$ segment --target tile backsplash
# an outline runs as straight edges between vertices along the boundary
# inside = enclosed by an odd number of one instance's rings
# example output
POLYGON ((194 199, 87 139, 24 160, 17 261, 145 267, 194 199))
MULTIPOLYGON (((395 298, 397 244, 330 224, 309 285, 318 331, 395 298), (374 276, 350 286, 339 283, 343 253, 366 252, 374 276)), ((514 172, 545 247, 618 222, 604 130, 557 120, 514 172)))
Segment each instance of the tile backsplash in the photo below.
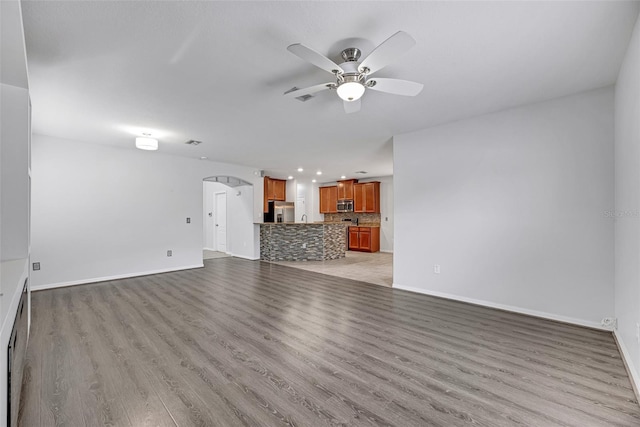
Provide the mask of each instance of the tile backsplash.
POLYGON ((360 224, 380 224, 381 220, 381 214, 365 213, 356 213, 350 212, 348 213, 332 213, 324 214, 324 222, 339 222, 345 219, 350 219, 354 222, 357 218, 360 224))

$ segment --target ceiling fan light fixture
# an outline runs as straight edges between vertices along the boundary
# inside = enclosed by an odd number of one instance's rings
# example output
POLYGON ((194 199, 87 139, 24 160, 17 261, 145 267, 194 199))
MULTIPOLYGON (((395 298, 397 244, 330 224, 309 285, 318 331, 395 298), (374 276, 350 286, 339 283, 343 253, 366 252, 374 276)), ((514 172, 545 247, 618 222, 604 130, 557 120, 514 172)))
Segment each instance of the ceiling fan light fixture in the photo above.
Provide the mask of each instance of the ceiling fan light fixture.
POLYGON ((352 81, 350 82, 345 82, 339 85, 337 89, 337 93, 340 98, 348 102, 355 101, 361 98, 365 91, 365 86, 359 82, 352 81))
POLYGON ((144 150, 157 150, 158 148, 158 140, 156 139, 147 136, 143 137, 137 137, 135 141, 135 144, 136 148, 144 150))

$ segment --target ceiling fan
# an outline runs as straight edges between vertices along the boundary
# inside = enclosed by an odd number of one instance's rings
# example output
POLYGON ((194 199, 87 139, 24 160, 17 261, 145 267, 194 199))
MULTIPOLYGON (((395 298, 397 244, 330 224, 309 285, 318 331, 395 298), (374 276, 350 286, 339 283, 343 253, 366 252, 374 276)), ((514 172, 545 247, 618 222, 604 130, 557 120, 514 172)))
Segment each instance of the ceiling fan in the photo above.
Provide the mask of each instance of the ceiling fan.
POLYGON ((344 102, 345 113, 351 113, 359 111, 361 106, 360 100, 366 89, 406 96, 415 96, 421 92, 423 85, 412 81, 388 78, 371 78, 370 76, 387 65, 414 46, 416 42, 410 35, 402 31, 398 31, 378 46, 360 63, 361 51, 357 48, 345 48, 341 53, 344 62, 339 65, 318 52, 299 43, 288 46, 289 51, 304 60, 335 75, 335 82, 328 82, 301 89, 297 89, 286 92, 285 96, 293 98, 312 94, 327 89, 335 89, 338 95, 344 102))

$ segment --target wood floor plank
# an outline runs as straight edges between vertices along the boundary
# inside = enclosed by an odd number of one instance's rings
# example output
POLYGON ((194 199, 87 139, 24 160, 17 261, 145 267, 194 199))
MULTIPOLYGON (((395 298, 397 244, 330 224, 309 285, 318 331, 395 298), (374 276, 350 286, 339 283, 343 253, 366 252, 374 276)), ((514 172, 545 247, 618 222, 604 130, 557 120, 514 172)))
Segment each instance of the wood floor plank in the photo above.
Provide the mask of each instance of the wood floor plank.
POLYGON ((230 258, 205 260, 205 268, 33 293, 33 327, 27 355, 20 426, 143 425, 304 426, 308 425, 391 426, 640 426, 640 410, 611 333, 353 281, 274 264, 230 258))
MULTIPOLYGON (((566 411, 566 409, 562 408, 560 408, 560 412, 564 414, 565 413, 569 412, 568 415, 568 416, 572 416, 571 415, 570 411, 566 411)), ((576 414, 578 415, 574 415, 571 417, 579 420, 580 416, 580 414, 576 414)), ((301 319, 299 321, 303 322, 305 320, 301 319)), ((467 368, 467 372, 469 370, 468 366, 467 368)), ((500 385, 503 382, 499 382, 500 385)), ((395 356, 397 355, 393 355, 391 356, 395 356)), ((495 401, 494 404, 495 406, 495 401)), ((308 341, 308 338, 307 339, 308 341)), ((464 369, 463 370, 464 372, 464 369)))

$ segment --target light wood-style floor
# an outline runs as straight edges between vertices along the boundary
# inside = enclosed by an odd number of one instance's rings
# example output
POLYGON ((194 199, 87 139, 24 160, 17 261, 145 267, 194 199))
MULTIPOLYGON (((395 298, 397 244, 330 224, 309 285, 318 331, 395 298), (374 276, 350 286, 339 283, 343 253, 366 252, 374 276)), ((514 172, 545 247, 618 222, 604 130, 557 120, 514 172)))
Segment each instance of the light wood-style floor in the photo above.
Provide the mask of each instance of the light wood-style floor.
POLYGON ((204 249, 203 250, 203 260, 209 259, 213 259, 229 257, 230 255, 227 254, 223 252, 215 251, 204 249))
POLYGON ((206 268, 33 293, 33 320, 20 416, 21 426, 233 426, 237 425, 292 426, 342 425, 371 426, 640 426, 640 411, 611 333, 598 331, 348 280, 264 262, 223 258, 205 261, 206 268))
POLYGON ((347 251, 345 258, 333 260, 319 261, 287 261, 277 262, 277 264, 316 272, 339 277, 346 278, 389 287, 393 286, 392 271, 393 254, 380 252, 371 253, 352 251, 347 251))

